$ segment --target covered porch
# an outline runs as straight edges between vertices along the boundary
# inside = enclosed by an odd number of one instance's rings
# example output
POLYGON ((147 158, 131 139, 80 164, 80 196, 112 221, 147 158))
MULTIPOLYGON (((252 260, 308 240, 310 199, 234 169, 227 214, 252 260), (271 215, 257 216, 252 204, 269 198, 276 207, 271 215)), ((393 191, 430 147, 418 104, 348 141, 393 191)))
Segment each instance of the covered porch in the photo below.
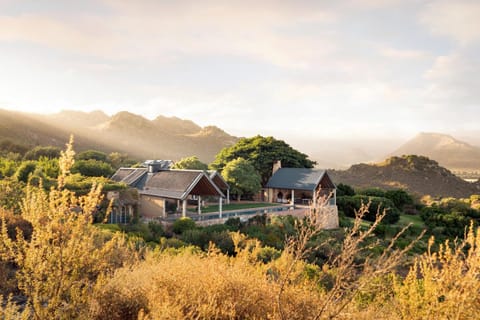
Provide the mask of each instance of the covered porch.
POLYGON ((225 196, 206 174, 192 171, 176 171, 172 170, 152 178, 148 181, 145 188, 140 191, 140 210, 144 218, 166 218, 170 214, 177 214, 181 213, 181 217, 187 217, 187 209, 194 204, 198 215, 202 215, 202 208, 206 198, 215 199, 218 203, 219 211, 221 214, 225 196), (171 189, 166 189, 161 186, 168 183, 171 189), (174 186, 177 182, 178 187, 174 186), (171 178, 175 178, 174 182, 171 178))
POLYGON ((269 202, 297 204, 302 205, 316 205, 318 201, 324 203, 329 206, 336 206, 336 188, 326 171, 320 171, 311 169, 295 168, 281 168, 272 176, 264 190, 264 196, 269 202))

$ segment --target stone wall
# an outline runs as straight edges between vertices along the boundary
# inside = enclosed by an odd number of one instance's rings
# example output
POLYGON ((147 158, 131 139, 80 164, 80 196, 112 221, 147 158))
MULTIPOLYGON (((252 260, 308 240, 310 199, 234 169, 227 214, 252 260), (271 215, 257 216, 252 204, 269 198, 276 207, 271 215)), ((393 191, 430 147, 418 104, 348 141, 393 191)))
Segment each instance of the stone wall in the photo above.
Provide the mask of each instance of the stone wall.
POLYGON ((319 221, 323 229, 327 229, 326 230, 339 228, 339 222, 338 209, 336 205, 329 205, 331 206, 326 206, 322 207, 319 213, 320 214, 319 221))

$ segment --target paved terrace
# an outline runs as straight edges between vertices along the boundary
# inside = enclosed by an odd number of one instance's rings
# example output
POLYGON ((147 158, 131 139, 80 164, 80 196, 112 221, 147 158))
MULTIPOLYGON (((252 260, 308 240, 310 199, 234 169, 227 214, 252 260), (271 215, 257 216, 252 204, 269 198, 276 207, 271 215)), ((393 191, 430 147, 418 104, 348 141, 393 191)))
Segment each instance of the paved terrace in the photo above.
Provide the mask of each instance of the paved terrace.
MULTIPOLYGON (((271 215, 282 215, 303 216, 308 207, 288 204, 289 205, 270 206, 235 210, 223 211, 221 215, 219 212, 214 212, 202 214, 194 213, 188 213, 187 216, 193 220, 199 225, 203 225, 222 224, 230 218, 235 217, 246 220, 251 217, 264 214, 271 215)), ((172 223, 176 220, 182 218, 182 213, 178 214, 173 214, 165 218, 158 219, 164 223, 172 223)))

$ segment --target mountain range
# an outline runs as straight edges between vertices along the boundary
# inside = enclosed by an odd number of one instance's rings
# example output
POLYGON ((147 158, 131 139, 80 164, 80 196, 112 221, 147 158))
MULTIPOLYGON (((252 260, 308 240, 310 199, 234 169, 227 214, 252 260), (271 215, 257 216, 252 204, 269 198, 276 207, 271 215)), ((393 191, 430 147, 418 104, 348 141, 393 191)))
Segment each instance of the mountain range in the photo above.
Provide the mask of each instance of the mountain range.
POLYGON ((233 144, 239 139, 214 126, 201 127, 189 120, 160 116, 153 120, 125 111, 109 116, 100 111, 89 112, 73 111, 64 111, 51 115, 29 114, 4 110, 0 110, 0 141, 7 140, 30 147, 41 145, 49 145, 63 147, 68 140, 71 133, 75 135, 75 147, 77 151, 92 149, 100 150, 106 152, 121 152, 139 160, 146 159, 168 159, 177 160, 188 156, 197 155, 201 161, 209 163, 222 148, 233 144))
MULTIPOLYGON (((80 151, 86 148, 98 149, 107 152, 118 151, 139 159, 148 158, 178 159, 186 156, 197 155, 202 161, 210 162, 223 147, 233 144, 239 139, 214 126, 201 127, 192 121, 171 117, 159 116, 153 120, 125 111, 109 116, 101 111, 86 112, 67 110, 55 114, 45 115, 14 112, 0 109, 0 141, 7 139, 31 147, 37 145, 53 145, 62 147, 72 132, 75 136, 76 146, 80 151)), ((360 162, 370 162, 374 159, 384 159, 388 157, 414 154, 426 156, 452 171, 480 171, 480 148, 459 140, 449 135, 437 133, 421 133, 391 152, 382 151, 393 144, 386 141, 365 141, 368 146, 328 141, 324 139, 307 145, 322 145, 322 152, 311 152, 311 158, 318 161, 320 166, 334 168, 342 167, 347 168, 352 164, 360 162)))
POLYGON ((480 171, 480 148, 456 139, 452 136, 438 133, 420 133, 412 139, 408 141, 389 155, 392 156, 413 155, 412 154, 425 156, 436 161, 442 166, 454 171, 464 171, 468 172, 475 171, 480 171))
MULTIPOLYGON (((100 111, 87 112, 77 111, 64 111, 50 115, 30 114, 4 110, 0 110, 0 142, 8 141, 31 148, 38 145, 51 145, 63 148, 72 133, 75 137, 75 148, 78 152, 93 148, 107 153, 114 152, 125 153, 136 160, 155 159, 165 159, 178 160, 184 157, 195 155, 208 164, 221 149, 234 144, 239 139, 214 126, 201 127, 192 121, 173 117, 159 116, 153 120, 125 111, 110 116, 100 111)), ((452 171, 473 173, 473 177, 478 179, 480 172, 480 148, 459 140, 451 136, 438 133, 421 133, 388 154, 381 150, 388 144, 378 142, 378 146, 366 152, 359 146, 351 146, 353 151, 348 151, 347 145, 340 145, 324 141, 314 144, 320 146, 329 146, 333 151, 324 150, 321 157, 312 156, 322 167, 338 168, 334 163, 344 163, 348 155, 365 158, 370 157, 380 159, 388 157, 387 161, 367 162, 370 164, 355 164, 349 167, 353 162, 347 163, 346 170, 332 170, 338 181, 360 187, 372 186, 387 187, 401 187, 415 192, 436 195, 464 196, 472 192, 478 193, 477 184, 470 184, 452 175, 452 171), (426 162, 424 157, 411 158, 403 155, 427 156, 433 162, 426 162)))

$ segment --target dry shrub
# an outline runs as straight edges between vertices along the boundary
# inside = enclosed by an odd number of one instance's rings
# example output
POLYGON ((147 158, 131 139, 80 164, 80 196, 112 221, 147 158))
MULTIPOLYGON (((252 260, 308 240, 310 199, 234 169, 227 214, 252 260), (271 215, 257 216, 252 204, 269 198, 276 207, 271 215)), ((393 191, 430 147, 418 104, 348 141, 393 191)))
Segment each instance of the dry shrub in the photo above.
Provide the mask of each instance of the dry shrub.
MULTIPOLYGON (((134 319, 136 313, 141 313, 144 319, 279 319, 278 310, 275 303, 279 286, 269 271, 275 266, 271 264, 255 263, 258 245, 251 245, 240 250, 236 257, 229 257, 211 249, 208 254, 199 255, 186 252, 174 255, 164 253, 155 257, 151 255, 143 262, 132 268, 124 268, 118 271, 108 283, 98 288, 92 310, 92 319, 134 319)), ((285 307, 292 319, 306 319, 311 318, 318 302, 316 290, 304 281, 294 281, 284 291, 284 297, 288 302, 285 307)), ((277 259, 275 268, 281 268, 280 263, 277 259)))
POLYGON ((92 214, 102 198, 101 186, 94 186, 87 195, 78 197, 72 192, 62 188, 62 178, 68 174, 68 165, 72 165, 74 152, 70 143, 60 159, 62 174, 59 178, 59 187, 46 192, 41 188, 28 186, 22 204, 22 218, 29 222, 33 228, 31 239, 27 239, 19 228, 15 239, 11 238, 8 233, 5 215, 1 215, 0 250, 0 262, 15 266, 15 279, 18 283, 18 288, 27 300, 27 305, 22 312, 22 316, 29 315, 37 319, 62 319, 81 318, 87 309, 90 296, 98 276, 110 273, 131 260, 131 252, 122 237, 117 235, 107 239, 92 223, 92 214))
MULTIPOLYGON (((7 233, 10 239, 14 240, 17 236, 17 230, 18 228, 25 239, 30 240, 33 229, 32 224, 28 221, 18 214, 15 214, 11 211, 5 210, 2 208, 0 208, 0 217, 3 217, 5 220, 7 229, 7 233)), ((2 223, 0 219, 0 227, 2 223)))
POLYGON ((0 261, 0 296, 5 294, 5 296, 10 294, 15 293, 18 291, 18 285, 15 276, 15 266, 10 263, 2 261, 0 261))
POLYGON ((433 237, 430 241, 428 251, 418 258, 405 279, 396 283, 395 289, 396 293, 394 304, 395 309, 402 318, 415 319, 428 319, 432 318, 445 319, 478 319, 480 312, 480 228, 475 230, 472 223, 465 237, 464 241, 451 244, 447 241, 439 248, 438 252, 432 252, 433 237))

